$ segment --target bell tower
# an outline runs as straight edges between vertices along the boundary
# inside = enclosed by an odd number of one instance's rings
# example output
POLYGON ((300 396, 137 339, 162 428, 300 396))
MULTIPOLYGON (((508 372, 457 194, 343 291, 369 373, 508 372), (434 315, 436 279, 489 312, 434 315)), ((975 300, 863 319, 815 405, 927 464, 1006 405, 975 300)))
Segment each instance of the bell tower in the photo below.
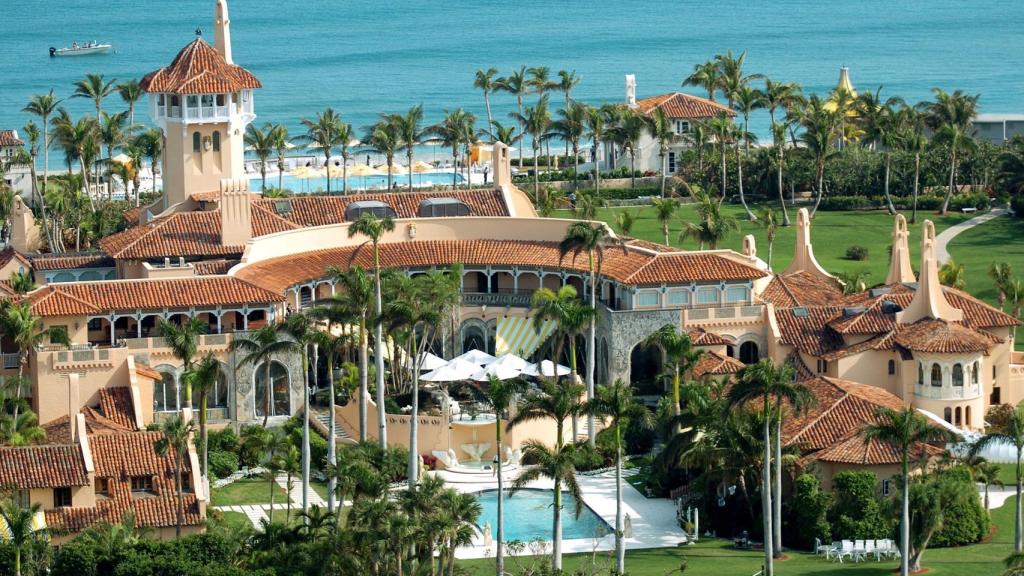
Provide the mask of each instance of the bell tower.
POLYGON ((197 29, 196 38, 181 50, 169 66, 148 74, 140 84, 149 95, 150 116, 164 134, 163 169, 163 198, 148 209, 148 216, 155 216, 187 201, 193 193, 220 191, 220 182, 225 179, 235 181, 244 179, 244 135, 247 125, 255 119, 253 91, 262 85, 251 72, 233 63, 227 0, 215 0, 214 46, 208 44, 197 29))

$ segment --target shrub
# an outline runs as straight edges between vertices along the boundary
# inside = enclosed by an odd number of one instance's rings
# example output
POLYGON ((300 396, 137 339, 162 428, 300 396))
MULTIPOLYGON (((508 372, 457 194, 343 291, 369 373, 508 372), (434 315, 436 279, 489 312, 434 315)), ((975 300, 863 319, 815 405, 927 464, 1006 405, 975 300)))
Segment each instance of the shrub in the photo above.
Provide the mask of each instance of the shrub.
POLYGON ((829 511, 828 519, 832 526, 834 539, 874 539, 891 537, 893 530, 893 523, 882 514, 880 503, 876 494, 877 478, 871 471, 843 471, 833 477, 833 492, 834 502, 829 511))
POLYGON ((237 453, 211 449, 207 455, 210 474, 215 478, 224 478, 239 470, 239 457, 237 453))
POLYGON ((94 576, 96 572, 97 559, 95 550, 83 540, 76 539, 61 547, 56 550, 50 574, 54 576, 94 576))
POLYGON ((596 448, 591 446, 585 442, 580 442, 575 447, 575 466, 577 471, 583 472, 603 468, 609 465, 609 463, 602 453, 596 448))
POLYGON ((794 493, 791 503, 792 517, 796 532, 796 539, 799 546, 808 549, 812 548, 816 538, 828 539, 832 532, 831 525, 827 518, 828 509, 831 502, 831 494, 821 491, 818 478, 812 474, 803 474, 795 480, 794 493))
POLYGON ((220 430, 209 430, 208 435, 209 451, 230 452, 237 453, 239 449, 239 437, 232 428, 228 427, 220 430))
POLYGON ((1024 218, 1024 195, 1019 194, 1012 197, 1010 203, 1011 207, 1014 212, 1015 216, 1019 218, 1024 218))
POLYGON ((950 199, 949 210, 955 211, 959 211, 966 207, 971 207, 979 210, 988 209, 990 202, 988 195, 983 192, 976 192, 972 193, 955 195, 950 199))
POLYGON ((852 245, 846 249, 845 258, 849 260, 862 261, 868 259, 868 250, 866 247, 859 245, 852 245))
POLYGON ((975 543, 981 540, 989 532, 989 517, 978 498, 977 493, 969 472, 965 467, 961 466, 944 472, 940 475, 948 482, 947 489, 954 493, 950 499, 951 501, 944 509, 942 526, 933 536, 929 546, 936 547, 956 546, 975 543))
POLYGON ((878 205, 872 203, 869 198, 862 196, 829 196, 823 198, 819 206, 819 210, 828 211, 862 210, 875 208, 878 205))

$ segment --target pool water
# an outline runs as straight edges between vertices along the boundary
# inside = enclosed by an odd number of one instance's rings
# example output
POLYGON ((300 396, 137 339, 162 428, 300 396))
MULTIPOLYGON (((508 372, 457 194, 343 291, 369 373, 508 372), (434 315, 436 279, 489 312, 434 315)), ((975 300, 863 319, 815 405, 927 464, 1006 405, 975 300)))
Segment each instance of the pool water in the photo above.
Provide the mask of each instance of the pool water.
MULTIPOLYGON (((525 542, 537 539, 550 541, 552 536, 553 508, 553 490, 524 489, 509 497, 507 490, 504 502, 504 541, 519 540, 525 542)), ((562 501, 563 507, 562 521, 563 539, 591 539, 597 536, 603 536, 611 532, 610 527, 588 507, 583 505, 578 519, 575 515, 575 508, 568 493, 563 491, 562 501)), ((491 525, 492 535, 496 537, 497 513, 497 490, 486 490, 476 494, 483 510, 478 522, 481 529, 486 522, 491 525)))
MULTIPOLYGON (((325 177, 306 179, 296 178, 286 173, 283 179, 283 187, 297 193, 308 193, 326 190, 327 181, 325 177)), ((420 187, 450 185, 453 179, 452 172, 413 173, 413 186, 420 187)), ((351 176, 347 179, 349 191, 373 189, 379 190, 387 188, 387 180, 386 176, 371 176, 361 177, 351 176)), ((393 176, 393 182, 400 186, 408 186, 408 174, 398 174, 393 176)), ((250 175, 250 187, 254 190, 259 190, 262 184, 261 176, 257 175, 250 175)), ((343 189, 341 177, 331 178, 331 192, 339 192, 343 189)), ((267 176, 267 187, 274 187, 278 186, 278 178, 275 174, 267 176)), ((459 183, 464 182, 464 177, 458 173, 455 180, 459 183)))

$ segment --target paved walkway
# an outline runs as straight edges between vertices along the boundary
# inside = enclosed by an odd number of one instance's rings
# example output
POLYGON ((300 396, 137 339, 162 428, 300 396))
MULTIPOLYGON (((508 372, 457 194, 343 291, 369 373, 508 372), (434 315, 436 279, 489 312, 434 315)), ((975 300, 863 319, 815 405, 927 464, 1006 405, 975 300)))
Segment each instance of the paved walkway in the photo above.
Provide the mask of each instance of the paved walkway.
MULTIPOLYGON (((1016 493, 1016 486, 1007 486, 1003 487, 993 486, 989 486, 989 510, 1001 507, 1009 500, 1015 497, 1016 493)), ((978 484, 979 496, 984 497, 984 487, 978 484)))
POLYGON ((949 242, 962 232, 995 218, 1004 215, 1009 214, 1009 210, 1005 208, 994 208, 988 212, 951 226, 936 236, 936 257, 940 266, 950 260, 950 255, 948 251, 948 246, 949 242))
MULTIPOLYGON (((251 504, 247 505, 219 506, 214 508, 221 511, 241 513, 245 514, 255 528, 260 528, 260 521, 268 516, 267 512, 271 509, 270 504, 251 504)), ((302 510, 302 480, 293 478, 294 485, 289 495, 292 510, 302 510)), ((326 502, 311 486, 309 492, 309 505, 326 508, 326 502)), ((287 475, 279 475, 275 481, 287 494, 288 491, 287 475)), ((273 506, 274 510, 287 510, 288 502, 276 502, 273 506)))

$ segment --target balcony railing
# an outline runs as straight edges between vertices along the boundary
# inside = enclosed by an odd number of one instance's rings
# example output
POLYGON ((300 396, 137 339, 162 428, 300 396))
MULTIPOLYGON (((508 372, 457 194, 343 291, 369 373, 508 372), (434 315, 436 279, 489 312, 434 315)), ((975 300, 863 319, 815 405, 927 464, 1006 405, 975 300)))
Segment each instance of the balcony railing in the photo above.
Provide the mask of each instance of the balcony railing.
POLYGON ((481 293, 477 292, 465 292, 463 295, 463 304, 471 306, 497 306, 530 307, 534 290, 524 290, 516 291, 509 289, 503 289, 496 292, 481 293))
POLYGON ((915 395, 922 398, 941 400, 951 400, 972 399, 981 396, 982 392, 982 388, 980 384, 975 385, 955 386, 933 386, 927 384, 923 385, 915 385, 915 395))

